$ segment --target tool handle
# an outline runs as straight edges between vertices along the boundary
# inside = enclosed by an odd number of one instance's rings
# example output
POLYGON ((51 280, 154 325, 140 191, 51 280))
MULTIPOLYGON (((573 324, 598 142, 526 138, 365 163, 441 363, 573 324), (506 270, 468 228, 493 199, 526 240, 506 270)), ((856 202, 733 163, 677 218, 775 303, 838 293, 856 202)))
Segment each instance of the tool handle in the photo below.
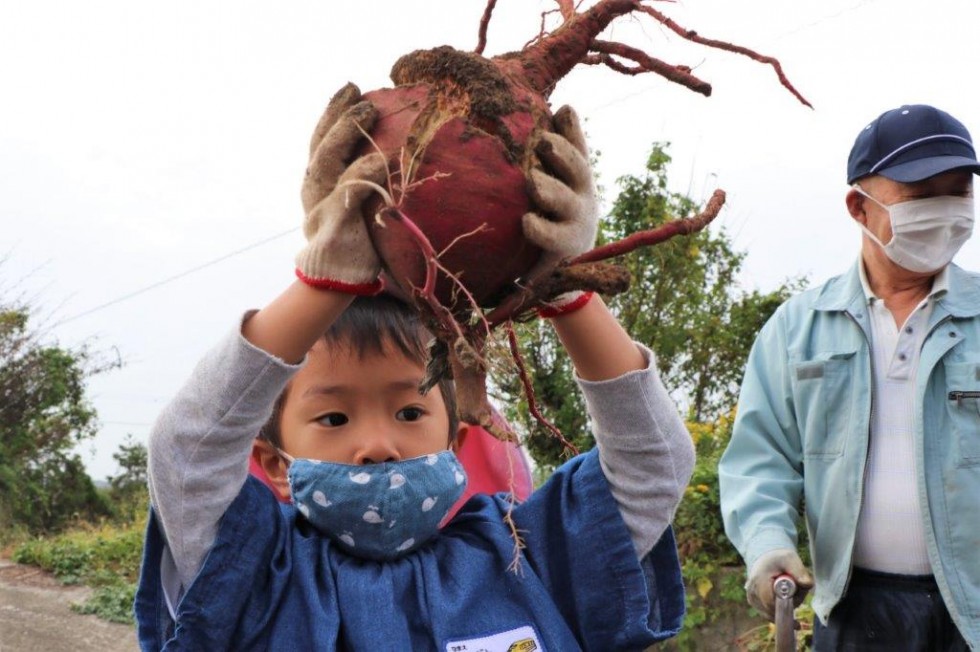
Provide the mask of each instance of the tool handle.
POLYGON ((794 608, 793 600, 797 587, 795 579, 790 574, 781 574, 774 579, 773 588, 775 599, 775 624, 776 652, 794 652, 796 648, 795 623, 793 614, 794 608))
POLYGON ((794 577, 786 573, 783 573, 774 578, 773 585, 773 590, 777 599, 782 598, 790 598, 794 597, 797 589, 797 585, 794 577))

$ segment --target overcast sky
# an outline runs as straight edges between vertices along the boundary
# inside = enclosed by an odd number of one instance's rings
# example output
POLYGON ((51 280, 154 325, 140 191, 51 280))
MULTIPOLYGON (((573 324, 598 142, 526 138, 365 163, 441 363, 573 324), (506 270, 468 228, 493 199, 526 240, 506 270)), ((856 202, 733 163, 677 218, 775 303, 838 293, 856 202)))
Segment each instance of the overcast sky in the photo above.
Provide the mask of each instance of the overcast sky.
MULTIPOLYGON (((80 450, 91 474, 99 480, 117 471, 111 456, 128 432, 144 441, 155 416, 207 348, 234 325, 242 309, 263 306, 292 280, 292 256, 301 245, 299 185, 305 167, 309 134, 332 92, 349 80, 366 90, 391 85, 386 75, 396 58, 407 51, 446 44, 471 51, 484 5, 481 0, 222 2, 176 0, 169 2, 33 0, 0 4, 0 256, 0 286, 29 294, 58 342, 119 353, 126 366, 90 381, 90 396, 103 423, 98 438, 80 450), (247 249, 196 272, 191 269, 247 249)), ((814 283, 845 270, 856 258, 861 234, 844 211, 845 161, 855 134, 883 110, 907 103, 930 103, 951 112, 980 136, 980 105, 975 81, 980 4, 973 0, 689 0, 655 6, 704 36, 731 41, 776 57, 815 110, 805 108, 780 86, 770 68, 739 56, 691 45, 644 17, 619 21, 603 37, 628 43, 672 63, 687 64, 715 87, 707 99, 652 75, 626 78, 604 68, 578 67, 556 87, 551 105, 571 104, 584 116, 591 146, 602 152, 598 171, 611 201, 619 175, 641 172, 653 141, 670 141, 672 188, 703 200, 718 186, 728 192, 728 205, 712 229, 724 228, 748 254, 741 282, 746 289, 770 289, 787 277, 807 275, 814 283)), ((500 0, 488 34, 487 55, 518 49, 537 33, 545 0, 500 0)), ((979 237, 956 258, 965 267, 980 268, 979 237)))

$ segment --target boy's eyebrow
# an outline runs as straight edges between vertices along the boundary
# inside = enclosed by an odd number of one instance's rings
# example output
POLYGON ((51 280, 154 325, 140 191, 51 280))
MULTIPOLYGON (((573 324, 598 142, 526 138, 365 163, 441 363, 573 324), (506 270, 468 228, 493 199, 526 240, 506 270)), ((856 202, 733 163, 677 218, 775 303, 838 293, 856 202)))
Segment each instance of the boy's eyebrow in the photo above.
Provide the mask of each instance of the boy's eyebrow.
POLYGON ((422 377, 389 382, 388 388, 395 390, 411 390, 418 391, 419 386, 422 381, 422 377))
MULTIPOLYGON (((302 395, 304 397, 315 395, 341 395, 350 392, 350 388, 345 385, 312 385, 305 390, 302 395)), ((393 381, 387 384, 388 389, 398 391, 410 390, 417 391, 422 379, 422 377, 393 381)))
POLYGON ((302 395, 304 397, 315 395, 334 395, 346 393, 346 387, 339 385, 312 385, 305 390, 302 395))

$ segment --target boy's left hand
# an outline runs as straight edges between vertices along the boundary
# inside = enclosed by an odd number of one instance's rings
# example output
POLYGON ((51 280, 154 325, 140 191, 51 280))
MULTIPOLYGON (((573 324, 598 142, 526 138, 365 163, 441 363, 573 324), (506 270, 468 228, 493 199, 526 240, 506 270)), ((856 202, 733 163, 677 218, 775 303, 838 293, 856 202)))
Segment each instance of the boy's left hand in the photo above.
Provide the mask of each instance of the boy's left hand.
MULTIPOLYGON (((525 237, 543 250, 540 260, 526 277, 532 280, 563 260, 574 257, 592 248, 596 237, 599 210, 594 181, 588 158, 588 147, 577 115, 571 107, 563 106, 552 116, 556 133, 544 133, 536 148, 539 157, 550 172, 535 167, 529 174, 529 193, 540 212, 529 212, 522 217, 525 237)), ((567 293, 551 299, 539 312, 543 317, 554 317, 571 312, 583 306, 591 295, 576 291, 567 293)))
POLYGON ((534 168, 529 172, 529 193, 540 212, 529 212, 523 216, 523 228, 525 236, 545 252, 536 269, 576 256, 592 248, 596 237, 598 220, 598 204, 592 172, 588 159, 588 148, 577 115, 571 107, 563 106, 552 116, 556 133, 544 133, 536 148, 537 155, 549 170, 534 168))

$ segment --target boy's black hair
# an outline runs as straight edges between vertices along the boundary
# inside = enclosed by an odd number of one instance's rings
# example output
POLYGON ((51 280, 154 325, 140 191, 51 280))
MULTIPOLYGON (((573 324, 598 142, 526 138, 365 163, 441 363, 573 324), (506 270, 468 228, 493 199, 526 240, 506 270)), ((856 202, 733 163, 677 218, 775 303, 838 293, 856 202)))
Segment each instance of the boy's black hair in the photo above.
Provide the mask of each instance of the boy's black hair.
MULTIPOLYGON (((358 296, 333 324, 323 336, 326 345, 347 345, 360 357, 373 354, 384 354, 386 345, 392 346, 407 357, 425 367, 427 359, 427 345, 431 335, 423 326, 415 310, 399 299, 386 293, 370 297, 358 296)), ((270 417, 260 430, 259 437, 278 447, 282 446, 280 426, 282 409, 289 389, 288 386, 277 398, 270 417)), ((456 412, 455 388, 452 379, 443 378, 438 385, 448 413, 450 442, 454 439, 459 421, 456 412)))

